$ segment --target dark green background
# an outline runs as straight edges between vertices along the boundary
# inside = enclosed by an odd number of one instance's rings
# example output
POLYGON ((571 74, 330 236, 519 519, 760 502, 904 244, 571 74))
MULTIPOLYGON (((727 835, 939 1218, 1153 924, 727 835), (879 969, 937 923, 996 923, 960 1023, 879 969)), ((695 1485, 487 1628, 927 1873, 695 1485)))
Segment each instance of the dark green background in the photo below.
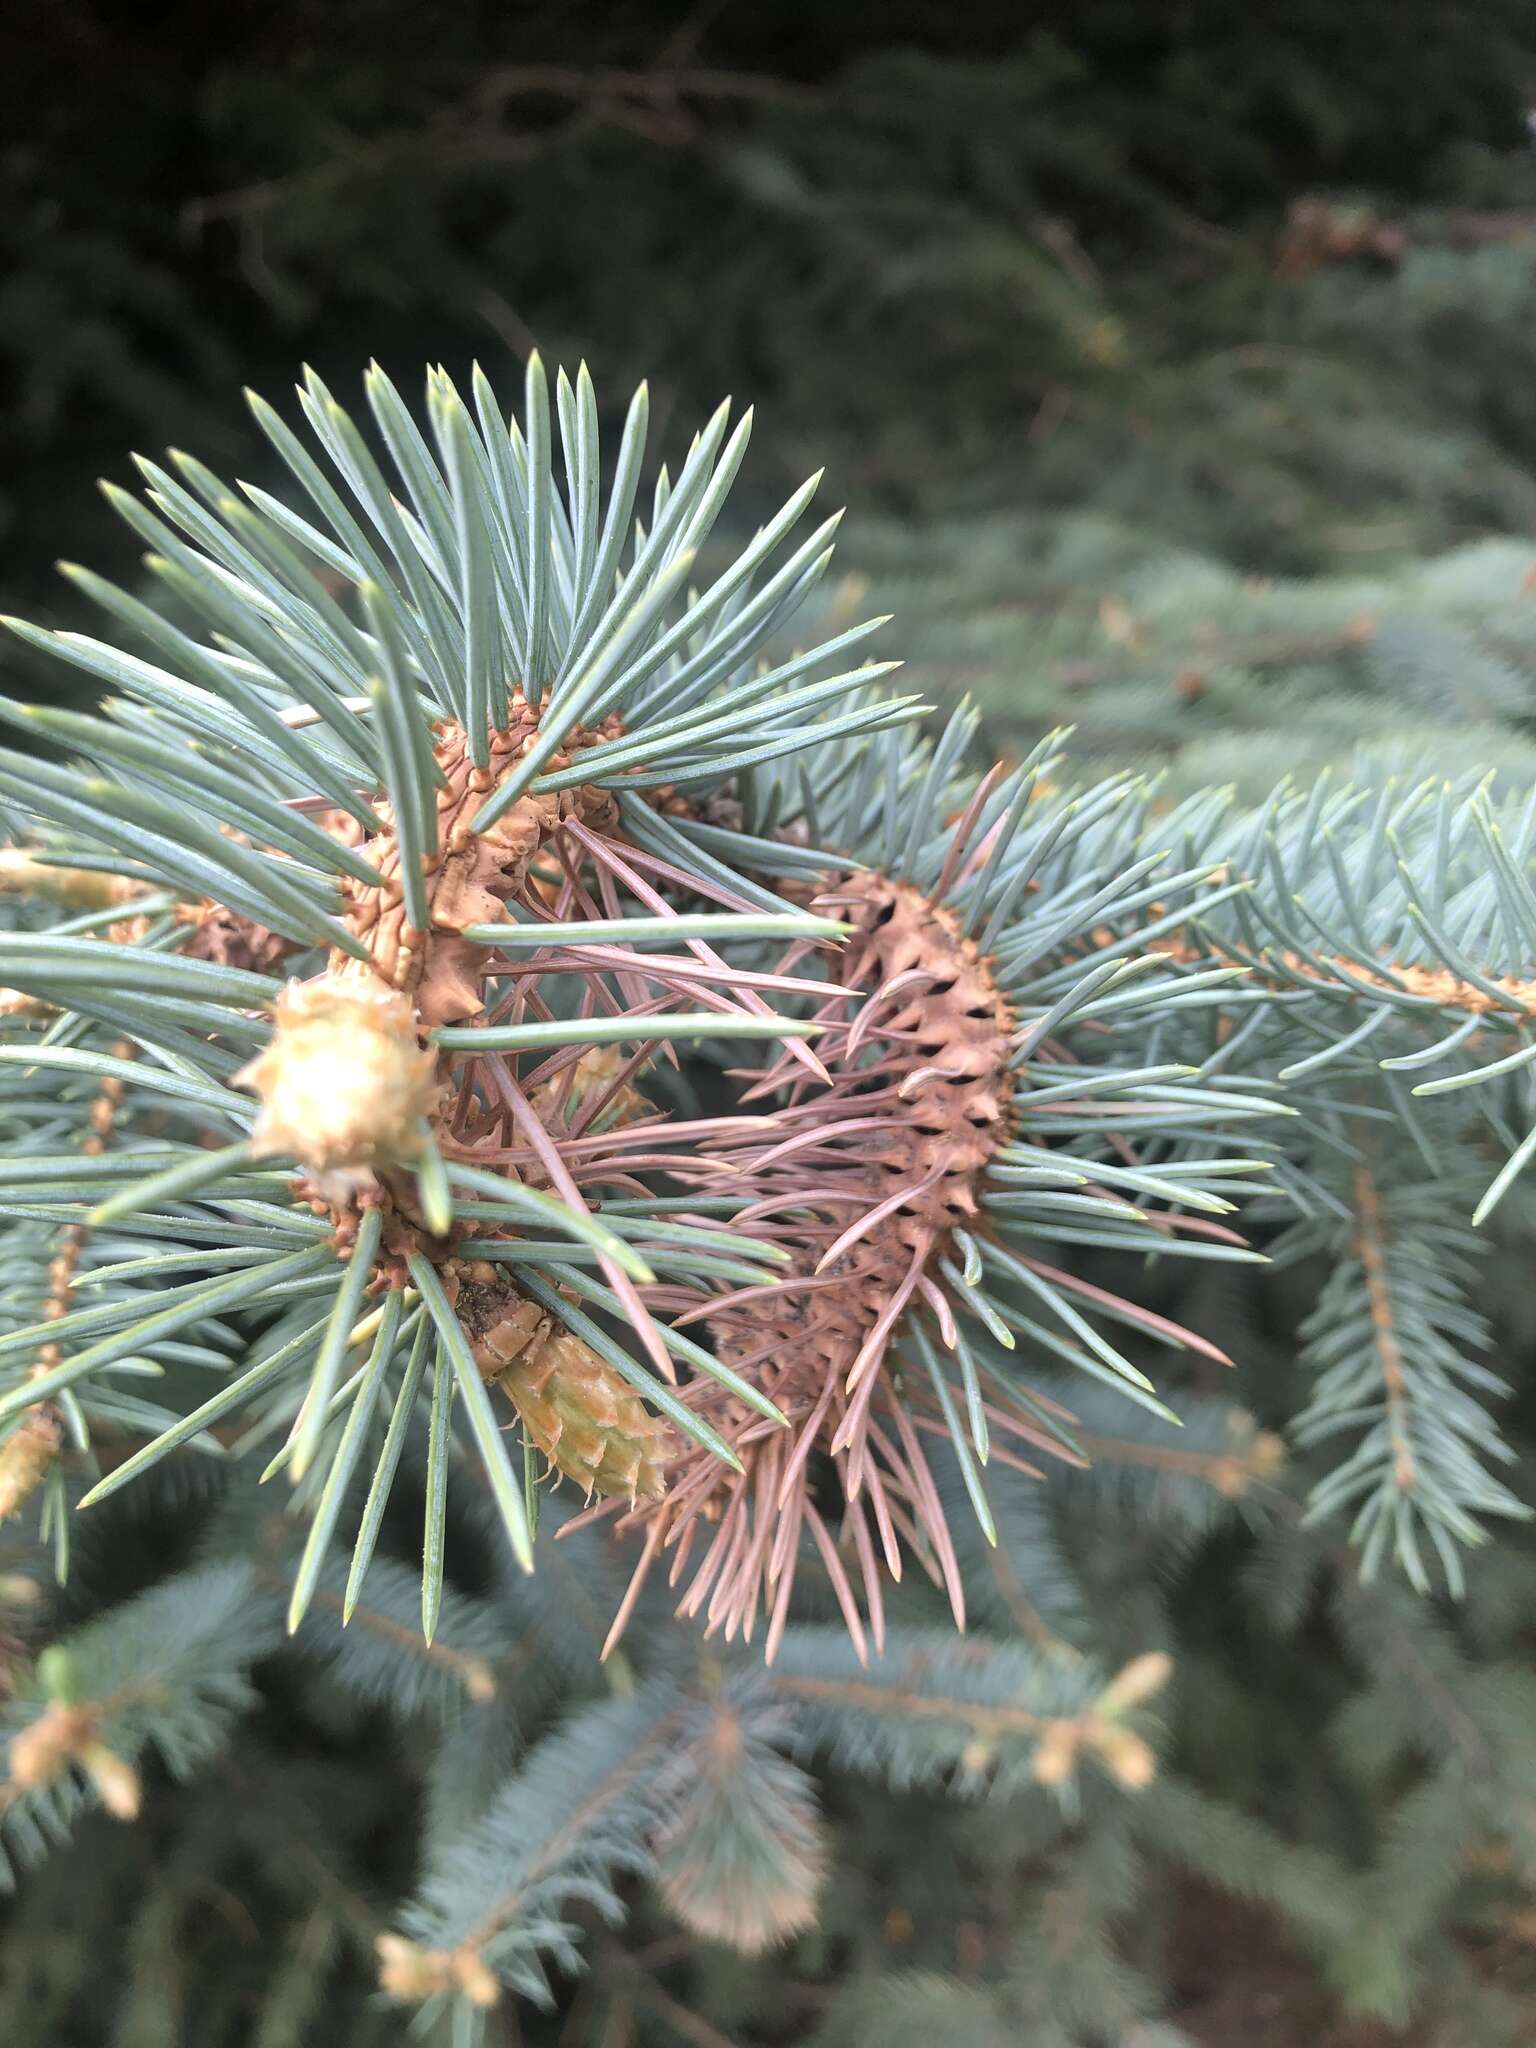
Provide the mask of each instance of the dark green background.
POLYGON ((855 505, 930 520, 962 507, 1098 507, 1248 566, 1308 569, 1522 527, 1536 510, 1536 300, 1530 245, 1476 245, 1477 219, 1536 206, 1525 106, 1536 94, 1536 12, 1523 0, 1296 0, 1050 0, 1030 6, 790 0, 790 5, 403 5, 401 0, 52 1, 6 11, 0 56, 0 593, 30 610, 70 613, 49 566, 61 554, 122 570, 132 553, 90 486, 174 438, 222 466, 260 463, 237 393, 248 382, 281 400, 300 361, 313 361, 346 398, 371 353, 411 388, 429 358, 461 370, 476 355, 507 377, 532 339, 558 359, 588 356, 610 406, 644 373, 678 436, 725 390, 760 401, 760 442, 748 478, 764 494, 822 459, 855 505), (1277 279, 1276 242, 1291 203, 1316 192, 1347 197, 1406 229, 1408 262, 1359 261, 1277 279))

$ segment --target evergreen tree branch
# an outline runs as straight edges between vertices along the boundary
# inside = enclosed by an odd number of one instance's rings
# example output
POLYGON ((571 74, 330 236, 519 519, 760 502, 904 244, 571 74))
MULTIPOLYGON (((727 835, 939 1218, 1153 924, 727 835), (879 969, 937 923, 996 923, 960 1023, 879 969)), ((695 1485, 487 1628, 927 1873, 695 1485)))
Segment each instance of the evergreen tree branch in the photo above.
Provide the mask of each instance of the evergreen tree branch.
POLYGON ((1362 1266, 1385 1399, 1388 1436, 1392 1451, 1392 1483, 1402 1492, 1411 1492, 1420 1481, 1408 1425, 1409 1396, 1387 1271, 1380 1197, 1367 1165, 1363 1161, 1354 1168, 1353 1189, 1357 1228, 1354 1247, 1362 1266))

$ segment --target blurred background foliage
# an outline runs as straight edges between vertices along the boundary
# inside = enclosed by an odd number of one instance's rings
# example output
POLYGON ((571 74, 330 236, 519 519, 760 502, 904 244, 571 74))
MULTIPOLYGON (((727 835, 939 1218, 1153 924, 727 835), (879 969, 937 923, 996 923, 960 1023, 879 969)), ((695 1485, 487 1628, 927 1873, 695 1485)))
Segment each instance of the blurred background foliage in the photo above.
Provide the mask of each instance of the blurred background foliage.
POLYGON ((653 0, 406 8, 397 0, 164 0, 150 25, 130 0, 64 0, 11 11, 0 35, 0 583, 11 599, 54 599, 53 557, 119 545, 92 506, 90 479, 174 437, 221 464, 259 459, 237 395, 243 381, 280 397, 303 359, 347 389, 370 354, 411 384, 421 360, 585 355, 609 397, 646 373, 661 407, 688 417, 729 389, 759 401, 769 428, 753 471, 764 495, 820 460, 860 511, 933 521, 1008 509, 1083 508, 1252 573, 1363 566, 1530 524, 1536 505, 1536 167, 1526 117, 1536 86, 1536 18, 1523 0, 1238 8, 1228 0, 1041 0, 1033 6, 808 0, 670 8, 653 0))
POLYGON ((425 360, 502 366, 537 342, 552 360, 587 359, 609 404, 646 374, 661 419, 697 417, 728 390, 757 401, 764 420, 742 500, 748 513, 823 461, 854 513, 844 554, 901 620, 928 689, 977 691, 1005 745, 1069 718, 1093 752, 1137 756, 1216 746, 1195 771, 1224 773, 1226 740, 1279 723, 1313 761, 1408 710, 1435 743, 1466 745, 1469 720, 1523 728, 1533 678, 1519 550, 1478 545, 1536 526, 1536 16, 1524 0, 1242 8, 1226 0, 1050 0, 941 9, 928 0, 566 4, 403 6, 399 0, 165 0, 151 28, 129 0, 59 0, 0 23, 0 603, 75 624, 55 558, 131 573, 131 538, 103 514, 91 482, 170 442, 270 483, 238 389, 247 382, 279 401, 306 360, 345 397, 373 355, 410 390, 425 360), (1448 720, 1439 693, 1451 654, 1473 680, 1448 720), (1470 547, 1429 576, 1417 562, 1470 547))

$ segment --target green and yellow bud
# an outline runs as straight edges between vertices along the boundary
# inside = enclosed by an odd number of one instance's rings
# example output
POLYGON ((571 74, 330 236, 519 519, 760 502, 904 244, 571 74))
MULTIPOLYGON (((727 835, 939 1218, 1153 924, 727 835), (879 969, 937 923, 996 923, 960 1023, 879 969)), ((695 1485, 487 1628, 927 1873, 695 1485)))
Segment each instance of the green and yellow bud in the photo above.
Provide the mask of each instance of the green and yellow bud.
POLYGON ((272 1043, 235 1078, 259 1094, 263 1106, 252 1137, 257 1154, 290 1156, 316 1172, 396 1166, 418 1158, 439 1091, 434 1052, 420 1044, 415 1013, 408 999, 395 991, 330 976, 310 983, 289 983, 277 1001, 272 1043))
POLYGON ((584 1342, 560 1328, 532 1302, 518 1300, 496 1321, 488 1325, 473 1346, 482 1376, 500 1386, 515 1405, 528 1439, 561 1474, 578 1482, 586 1494, 655 1499, 665 1491, 665 1460, 670 1432, 613 1368, 584 1342))

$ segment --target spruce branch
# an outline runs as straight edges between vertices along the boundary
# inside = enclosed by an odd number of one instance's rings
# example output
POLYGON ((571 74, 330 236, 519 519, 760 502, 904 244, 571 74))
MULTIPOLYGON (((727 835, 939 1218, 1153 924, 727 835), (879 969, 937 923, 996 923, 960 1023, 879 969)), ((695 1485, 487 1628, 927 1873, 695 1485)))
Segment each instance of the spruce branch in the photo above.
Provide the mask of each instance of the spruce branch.
MULTIPOLYGON (((1311 1447, 1343 1442, 1353 1448, 1313 1486, 1309 1510, 1316 1518, 1348 1511, 1363 1570, 1369 1577, 1390 1552, 1421 1591, 1429 1591, 1435 1567, 1453 1595, 1466 1587, 1460 1550, 1486 1542, 1483 1517, 1527 1518, 1530 1508, 1488 1468, 1514 1460, 1483 1401, 1504 1394, 1504 1385, 1479 1359, 1490 1343, 1487 1326, 1474 1305, 1474 1278, 1483 1253, 1477 1236, 1446 1207, 1445 1191, 1385 1182, 1382 1164, 1364 1152, 1348 1173, 1349 1227, 1292 1231, 1292 1253, 1309 1244, 1329 1250, 1337 1263, 1302 1328, 1303 1362, 1316 1376, 1313 1394, 1292 1425, 1298 1443, 1311 1447)), ((1474 1185, 1465 1166, 1448 1191, 1474 1185)))
MULTIPOLYGON (((58 1015, 58 1028, 3 1050, 39 1070, 126 1082, 126 1048, 146 1053, 130 1106, 172 1137, 137 1185, 74 1183, 98 1223, 151 1240, 174 1221, 213 1241, 259 1216, 276 1256, 207 1286, 183 1285, 163 1315, 135 1324, 130 1297, 60 1318, 57 1338, 79 1344, 38 1390, 62 1393, 207 1310, 279 1308, 295 1288, 330 1302, 242 1377, 267 1425, 291 1417, 285 1463, 319 1519, 294 1609, 299 1618, 376 1402, 393 1396, 403 1429, 425 1390, 396 1352, 408 1334, 397 1315, 367 1369, 350 1367, 373 1296, 423 1290, 443 1348, 432 1379, 441 1424, 447 1360, 522 1549, 524 1516, 458 1319, 461 1290, 494 1283, 515 1313, 517 1276, 587 1247, 660 1380, 634 1367, 640 1386, 660 1389, 676 1370, 644 1291, 709 1259, 709 1232, 673 1223, 649 1260, 591 1215, 604 1190, 629 1187, 656 1144, 643 1115, 599 1118, 570 1083, 581 1063, 611 1043, 630 1067, 702 1038, 806 1036, 811 1027, 769 1003, 801 992, 791 980, 731 966, 713 946, 841 929, 780 905, 766 918, 719 868, 664 871, 707 907, 687 921, 651 884, 647 855, 619 853, 616 789, 724 783, 743 748, 768 761, 819 736, 806 711, 870 731, 908 717, 911 703, 869 695, 870 666, 818 681, 816 649, 753 678, 752 659, 825 573, 833 521, 794 542, 814 478, 702 589, 690 569, 720 515, 751 430, 720 408, 630 540, 648 411, 643 389, 631 406, 605 507, 595 397, 584 371, 553 394, 567 488, 557 488, 550 390, 537 357, 527 367, 524 421, 508 420, 478 371, 469 406, 440 372, 428 377, 426 434, 376 367, 364 381, 373 424, 395 476, 317 377, 307 375, 299 400, 321 461, 259 400, 253 410, 320 523, 262 492, 232 490, 191 456, 140 465, 148 493, 109 497, 151 549, 150 569, 208 632, 203 640, 85 571, 75 582, 154 650, 151 661, 79 635, 18 631, 111 686, 99 716, 7 706, 10 722, 69 751, 68 762, 0 758, 0 780, 48 833, 49 857, 109 871, 90 902, 162 904, 105 934, 122 966, 103 977, 96 942, 23 927, 0 941, 0 966, 27 1014, 58 1015), (242 1135, 210 1151, 207 1114, 215 1110, 242 1135), (465 1267, 461 1239, 505 1262, 465 1267), (239 1087, 262 1099, 252 1128, 239 1087), (97 1049, 115 1027, 124 1051, 97 1049)), ((597 1438, 580 1468, 601 1487, 633 1484, 594 1389, 613 1363, 576 1339, 541 1346, 558 1429, 523 1411, 525 1426, 557 1465, 585 1427, 597 1438)), ((113 1475, 115 1485, 198 1433, 178 1423, 113 1475)), ((700 1442, 719 1444, 705 1420, 677 1411, 700 1442)), ((221 1397, 196 1409, 199 1427, 229 1411, 221 1397)), ((440 1601, 429 1542, 425 1607, 440 1601)), ((22 859, 16 886, 52 871, 22 859)), ((654 1427, 635 1403, 630 1437, 654 1427)))
POLYGON ((770 1683, 774 1694, 802 1707, 801 1740, 826 1749, 844 1766, 879 1774, 900 1785, 948 1779, 952 1773, 960 1786, 994 1782, 1003 1790, 1067 1787, 1084 1757, 1093 1757, 1116 1783, 1133 1792, 1143 1789, 1156 1774, 1156 1755, 1129 1718, 1167 1684, 1172 1669, 1168 1656, 1156 1651, 1137 1657, 1107 1683, 1082 1659, 996 1642, 979 1642, 968 1649, 937 1633, 906 1632, 890 1644, 885 1658, 864 1666, 836 1631, 802 1626, 790 1631, 770 1683))
POLYGON ((546 1957, 569 1964, 575 1956, 571 1930, 560 1915, 578 1898, 611 1918, 621 1911, 612 1883, 615 1872, 646 1867, 645 1830, 651 1817, 655 1758, 675 1726, 676 1702, 670 1687, 653 1685, 630 1697, 588 1707, 539 1747, 475 1826, 440 1847, 398 1935, 381 1938, 382 1983, 395 1997, 420 2004, 459 1994, 475 2006, 495 2004, 502 1980, 540 2004, 552 2001, 546 1957))
MULTIPOLYGON (((882 1644, 885 1580, 914 1554, 964 1622, 963 1578, 926 1446, 948 1443, 983 1535, 992 1533, 986 1466, 1077 1459, 1068 1415, 1030 1389, 1025 1356, 1060 1362, 1166 1417, 1136 1346, 1213 1355, 1205 1339, 1073 1269, 1081 1250, 1234 1264, 1253 1257, 1229 1216, 1270 1177, 1284 1199, 1341 1212, 1313 1153, 1368 1116, 1397 1117, 1422 1148, 1434 1129, 1397 1076, 1448 1060, 1416 1094, 1492 1089, 1526 1118, 1531 816, 1431 783, 1281 792, 1253 811, 1203 795, 1171 810, 1128 776, 1072 788, 1052 738, 1014 769, 971 779, 972 711, 918 741, 879 664, 833 669, 864 626, 776 663, 763 652, 825 574, 833 521, 796 540, 814 478, 708 581, 691 582, 745 453, 750 425, 720 408, 635 522, 648 401, 636 395, 604 503, 595 397, 584 375, 550 385, 534 357, 517 421, 477 373, 469 400, 432 372, 423 429, 376 366, 364 379, 372 439, 311 372, 299 392, 309 445, 259 401, 254 410, 308 507, 227 486, 190 456, 142 465, 146 496, 112 495, 201 637, 87 573, 75 581, 156 655, 22 629, 112 687, 100 716, 11 708, 6 715, 71 758, 0 757, 0 779, 55 858, 151 892, 0 938, 0 972, 53 1020, 0 1050, 36 1086, 121 1085, 129 1131, 155 1134, 139 1181, 15 1157, 31 1220, 114 1229, 125 1270, 168 1236, 268 1255, 169 1290, 147 1318, 130 1287, 56 1317, 57 1363, 0 1394, 0 1419, 66 1396, 86 1455, 103 1374, 222 1317, 296 1317, 237 1382, 315 1519, 292 1617, 299 1621, 378 1411, 391 1404, 357 1562, 361 1577, 405 1437, 429 1401, 435 1427, 422 1611, 436 1613, 452 1444, 465 1421, 525 1561, 538 1473, 508 1463, 485 1384, 513 1399, 529 1448, 603 1497, 597 1510, 644 1534, 641 1576, 661 1555, 711 1629, 781 1640, 801 1551, 825 1573, 856 1644, 882 1644), (644 1066, 732 1038, 778 1042, 759 1069, 733 1073, 737 1114, 667 1121, 646 1113, 644 1066), (369 1317, 409 1288, 429 1317, 433 1346, 369 1317), (813 1453, 833 1459, 843 1500, 833 1528, 808 1486, 813 1453), (608 1221, 632 1201, 686 1206, 648 1236, 608 1221), (579 1077, 610 1046, 620 1062, 594 1098, 579 1077), (628 1326, 643 1363, 593 1313, 628 1326)), ((1503 1496, 1465 1475, 1432 1494, 1426 1527, 1443 1564, 1503 1496)), ((111 1476, 118 1484, 227 1413, 220 1397, 171 1422, 111 1476)), ((1407 1388, 1400 1365, 1382 1380, 1400 1458, 1407 1388)), ((1515 1135, 1483 1217, 1536 1141, 1515 1135)), ((0 1369, 40 1332, 0 1333, 0 1369)), ((1368 1232, 1363 1285, 1382 1294, 1368 1232)), ((1398 1506, 1396 1552, 1417 1569, 1398 1506)))
MULTIPOLYGON (((141 1798, 140 1763, 150 1753, 175 1776, 185 1776, 220 1746, 236 1718, 252 1702, 249 1669, 277 1640, 274 1609, 254 1594, 249 1566, 234 1562, 203 1567, 166 1581, 45 1649, 2 1712, 10 1734, 8 1776, 0 1790, 5 1852, 14 1860, 32 1861, 67 1834, 82 1806, 93 1800, 122 1820, 135 1817, 141 1798)), ((11 1862, 4 1862, 0 1875, 12 1877, 11 1862)))
POLYGON ((668 1910, 693 1932, 752 1956, 775 1947, 814 1925, 829 1858, 814 1785, 803 1769, 775 1747, 791 1738, 791 1715, 765 1699, 755 1676, 714 1686, 693 1709, 657 1785, 660 1820, 652 1839, 655 1881, 668 1910))
MULTIPOLYGON (((763 1385, 791 1425, 788 1434, 768 1432, 721 1378, 691 1396, 738 1451, 739 1473, 681 1451, 661 1495, 619 1514, 620 1527, 644 1532, 636 1586, 671 1549, 671 1583, 690 1573, 679 1607, 730 1639, 763 1621, 769 1663, 784 1633, 801 1551, 817 1556, 861 1656, 885 1638, 883 1578, 900 1579, 904 1545, 944 1589, 958 1627, 966 1613, 957 1553, 924 1443, 934 1437, 952 1446, 981 1529, 991 1532, 984 1467, 1034 1452, 1074 1460, 1066 1411, 1035 1399, 1010 1358, 1020 1336, 1165 1414, 1144 1371, 1101 1329, 1102 1315, 1142 1327, 1173 1348, 1199 1348, 1201 1340, 1036 1256, 1042 1242, 1245 1258, 1224 1187, 1264 1165, 1214 1150, 1229 1123, 1269 1112, 1269 1100, 1229 1080, 1206 1086, 1199 1061, 1146 1063, 1120 1044, 1159 1003, 1218 1004, 1230 974, 1186 971, 1102 940, 1101 919, 1120 914, 1134 944, 1153 898, 1195 903, 1208 871, 1193 865, 1149 886, 1158 859, 1108 863, 1037 910, 1030 893, 1048 859, 1081 856, 1096 821, 1133 792, 1113 785, 1057 812, 1034 802, 1056 749, 1048 743, 1010 776, 997 768, 976 787, 962 776, 975 718, 964 708, 930 744, 889 736, 882 753, 817 751, 806 775, 831 777, 808 801, 841 853, 811 905, 840 912, 854 931, 816 1015, 829 1087, 816 1088, 785 1056, 737 1079, 742 1106, 770 1103, 773 1122, 763 1135, 737 1128, 704 1138, 699 1167, 673 1169, 702 1192, 714 1157, 728 1161, 742 1229, 791 1253, 791 1271, 752 1286, 664 1291, 679 1327, 703 1325, 723 1363, 763 1385), (840 1544, 811 1490, 814 1455, 831 1457, 842 1489, 840 1544), (1144 1166, 1136 1146, 1147 1136, 1161 1160, 1144 1166)), ((795 817, 808 797, 779 783, 763 798, 762 818, 795 817)))

